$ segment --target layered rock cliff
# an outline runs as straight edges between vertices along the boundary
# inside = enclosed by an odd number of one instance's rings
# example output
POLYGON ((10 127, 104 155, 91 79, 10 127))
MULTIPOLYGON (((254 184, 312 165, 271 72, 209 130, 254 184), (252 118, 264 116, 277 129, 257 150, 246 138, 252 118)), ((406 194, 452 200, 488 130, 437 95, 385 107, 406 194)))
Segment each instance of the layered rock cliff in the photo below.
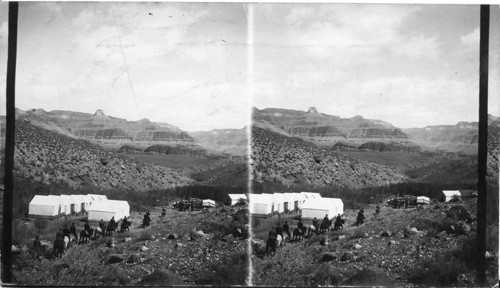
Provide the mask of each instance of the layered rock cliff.
POLYGON ((310 107, 307 112, 294 110, 284 109, 268 108, 261 110, 253 108, 252 119, 255 126, 272 131, 287 135, 320 142, 333 142, 341 140, 355 139, 360 141, 378 139, 382 139, 403 140, 407 139, 407 135, 400 130, 388 123, 380 120, 372 120, 357 116, 350 118, 341 118, 336 116, 319 113, 316 108, 310 107))

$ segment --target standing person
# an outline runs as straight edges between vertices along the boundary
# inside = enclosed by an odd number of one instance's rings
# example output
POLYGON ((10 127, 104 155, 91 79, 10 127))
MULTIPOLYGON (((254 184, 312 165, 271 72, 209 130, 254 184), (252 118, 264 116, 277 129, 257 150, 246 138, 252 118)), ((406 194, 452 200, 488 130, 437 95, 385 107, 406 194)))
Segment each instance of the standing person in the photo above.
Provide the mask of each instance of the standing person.
POLYGON ((376 206, 376 211, 375 212, 377 216, 380 212, 380 208, 381 209, 379 205, 376 206))
POLYGON ((35 239, 33 243, 33 246, 35 249, 43 247, 42 246, 42 244, 39 238, 39 235, 36 235, 35 239))
POLYGON ((100 229, 104 230, 105 223, 104 223, 103 219, 101 219, 98 226, 100 227, 98 228, 102 228, 100 229))
POLYGON ((73 222, 70 228, 70 234, 73 234, 75 237, 75 239, 78 239, 76 228, 75 224, 73 222))
POLYGON ((276 234, 281 236, 282 240, 283 238, 282 227, 280 223, 277 223, 276 228, 276 234))
POLYGON ((304 225, 301 220, 300 218, 299 221, 297 225, 298 229, 303 233, 305 233, 304 229, 304 225))
POLYGON ((116 222, 114 218, 114 216, 113 216, 110 221, 109 224, 110 227, 114 230, 116 226, 116 222))
POLYGON ((88 221, 87 220, 84 226, 84 230, 86 230, 90 236, 90 233, 91 235, 92 230, 90 226, 88 221))
POLYGON ((285 232, 288 236, 290 239, 291 237, 290 230, 288 229, 290 229, 288 224, 286 220, 285 223, 283 225, 283 230, 282 228, 283 232, 285 232))
POLYGON ((67 224, 65 224, 63 229, 62 231, 64 236, 69 238, 70 236, 70 231, 67 226, 67 224))
POLYGON ((162 212, 161 214, 162 218, 166 215, 166 211, 165 207, 163 207, 162 212))
POLYGON ((358 212, 357 221, 357 226, 361 225, 362 224, 363 224, 365 217, 363 212, 365 211, 362 209, 358 212))
POLYGON ((266 245, 266 253, 270 252, 273 253, 276 251, 277 234, 274 226, 271 230, 270 230, 266 245))

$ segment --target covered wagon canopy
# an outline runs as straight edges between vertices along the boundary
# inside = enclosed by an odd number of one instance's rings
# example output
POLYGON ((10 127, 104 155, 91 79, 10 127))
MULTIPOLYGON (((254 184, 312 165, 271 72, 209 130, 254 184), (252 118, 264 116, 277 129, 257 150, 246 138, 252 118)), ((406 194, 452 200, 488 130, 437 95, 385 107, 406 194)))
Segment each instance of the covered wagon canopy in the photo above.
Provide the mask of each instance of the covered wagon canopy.
POLYGON ((214 207, 216 206, 216 202, 214 200, 208 199, 203 199, 202 202, 202 206, 205 207, 214 207))
POLYGON ((302 218, 311 219, 315 218, 320 219, 324 218, 327 214, 329 219, 333 219, 335 217, 339 214, 342 215, 344 206, 342 200, 339 198, 319 198, 315 199, 310 199, 306 200, 302 207, 302 218))
POLYGON ((442 193, 442 201, 447 202, 448 202, 453 199, 457 197, 460 198, 461 196, 461 195, 460 191, 456 190, 443 190, 442 193))
POLYGON ((58 197, 52 197, 44 195, 35 195, 29 204, 29 209, 28 214, 32 216, 56 216, 59 214, 60 198, 58 197))
POLYGON ((425 196, 417 196, 417 204, 430 204, 430 198, 425 196))
POLYGON ((245 194, 228 194, 228 199, 227 204, 232 206, 238 203, 242 200, 247 200, 247 198, 245 194))
POLYGON ((100 201, 93 203, 88 212, 88 220, 94 220, 98 221, 100 220, 109 221, 113 216, 117 222, 124 217, 128 217, 130 214, 130 207, 127 201, 115 200, 106 200, 104 201, 100 201))
POLYGON ((254 215, 263 216, 271 215, 273 213, 274 207, 274 198, 272 194, 249 194, 250 204, 250 213, 254 215))

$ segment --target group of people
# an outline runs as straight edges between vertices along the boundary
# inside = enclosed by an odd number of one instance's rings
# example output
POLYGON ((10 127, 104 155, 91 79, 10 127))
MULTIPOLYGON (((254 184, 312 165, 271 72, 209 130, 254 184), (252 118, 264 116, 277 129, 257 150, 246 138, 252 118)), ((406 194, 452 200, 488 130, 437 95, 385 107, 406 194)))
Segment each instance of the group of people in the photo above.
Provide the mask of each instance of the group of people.
MULTIPOLYGON (((290 224, 285 220, 282 225, 278 222, 276 226, 272 227, 268 234, 268 238, 266 244, 266 252, 275 252, 276 248, 281 241, 284 241, 286 235, 290 240, 301 240, 307 232, 309 234, 318 234, 322 231, 327 231, 331 226, 332 222, 326 214, 321 223, 316 217, 312 220, 312 224, 306 227, 300 218, 298 222, 297 227, 293 230, 293 234, 292 236, 290 224)), ((339 213, 335 220, 335 226, 334 230, 340 229, 345 221, 339 213)))

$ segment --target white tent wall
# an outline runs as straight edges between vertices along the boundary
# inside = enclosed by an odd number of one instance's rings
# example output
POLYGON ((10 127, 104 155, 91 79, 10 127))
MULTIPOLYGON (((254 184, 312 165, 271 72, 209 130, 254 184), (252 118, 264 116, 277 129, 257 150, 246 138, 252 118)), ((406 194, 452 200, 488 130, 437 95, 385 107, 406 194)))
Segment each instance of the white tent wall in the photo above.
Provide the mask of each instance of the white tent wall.
POLYGON ((75 206, 75 213, 79 213, 82 212, 82 203, 84 203, 83 199, 77 194, 71 194, 72 199, 73 198, 75 206))
POLYGON ((205 207, 215 207, 216 205, 215 201, 210 199, 203 199, 202 202, 202 206, 205 207))
POLYGON ((290 203, 289 206, 290 211, 297 211, 300 209, 299 206, 299 196, 300 194, 289 192, 285 192, 287 193, 284 193, 286 198, 289 202, 290 203))
POLYGON ((417 203, 420 204, 430 204, 430 199, 428 197, 422 196, 417 196, 417 203))
POLYGON ((324 218, 327 214, 329 219, 333 219, 335 217, 339 214, 343 214, 344 210, 344 206, 342 200, 338 198, 319 198, 307 200, 302 208, 302 218, 313 218, 315 217, 319 219, 324 218))
POLYGON ((281 194, 277 193, 273 193, 275 194, 267 194, 271 196, 269 196, 272 200, 274 205, 274 209, 273 213, 277 213, 278 214, 283 213, 283 200, 281 194))
POLYGON ((267 216, 273 214, 273 200, 270 196, 270 194, 250 194, 250 213, 254 215, 258 215, 267 216))
POLYGON ((34 216, 57 216, 59 203, 53 199, 47 196, 37 195, 35 195, 31 202, 29 204, 28 214, 34 216))
POLYGON ((115 212, 102 211, 98 211, 90 210, 88 214, 88 220, 92 220, 99 221, 102 219, 104 221, 109 221, 112 217, 116 217, 114 218, 117 219, 116 214, 115 212))

